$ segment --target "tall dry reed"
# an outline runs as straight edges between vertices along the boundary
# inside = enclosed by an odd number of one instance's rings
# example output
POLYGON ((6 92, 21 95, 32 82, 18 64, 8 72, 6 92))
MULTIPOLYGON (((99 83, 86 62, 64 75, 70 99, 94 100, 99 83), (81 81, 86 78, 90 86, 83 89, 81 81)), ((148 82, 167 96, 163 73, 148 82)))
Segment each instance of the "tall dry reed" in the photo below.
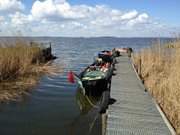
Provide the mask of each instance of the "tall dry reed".
POLYGON ((0 43, 0 101, 9 100, 13 99, 14 97, 16 98, 17 96, 22 94, 28 90, 28 89, 36 84, 38 79, 42 73, 52 73, 56 72, 57 68, 56 69, 53 65, 52 68, 50 62, 46 63, 45 62, 41 47, 36 43, 34 43, 30 45, 27 41, 18 40, 13 43, 10 42, 0 43))
POLYGON ((169 120, 172 124, 176 131, 178 135, 180 135, 180 41, 178 40, 176 41, 167 43, 162 45, 158 44, 152 46, 148 48, 146 48, 142 50, 138 53, 134 55, 135 63, 135 65, 137 69, 141 69, 140 73, 139 71, 141 77, 144 81, 145 85, 153 96, 154 96, 156 100, 162 108, 169 120))
POLYGON ((21 41, 22 42, 18 42, 14 45, 1 45, 0 48, 0 82, 10 80, 16 79, 17 77, 29 74, 33 72, 32 70, 34 69, 31 67, 35 65, 40 63, 38 62, 42 57, 42 53, 41 48, 35 45, 33 46, 28 45, 28 43, 21 41))

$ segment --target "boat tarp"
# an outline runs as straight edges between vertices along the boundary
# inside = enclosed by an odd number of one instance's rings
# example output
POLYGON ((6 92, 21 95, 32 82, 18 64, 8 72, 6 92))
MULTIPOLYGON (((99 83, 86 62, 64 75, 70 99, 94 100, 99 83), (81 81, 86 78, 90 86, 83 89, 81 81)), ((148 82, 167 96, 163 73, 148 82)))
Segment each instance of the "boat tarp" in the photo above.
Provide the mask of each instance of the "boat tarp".
POLYGON ((85 80, 96 80, 100 79, 105 78, 106 74, 105 72, 99 71, 88 71, 90 72, 86 72, 83 77, 82 79, 85 80))

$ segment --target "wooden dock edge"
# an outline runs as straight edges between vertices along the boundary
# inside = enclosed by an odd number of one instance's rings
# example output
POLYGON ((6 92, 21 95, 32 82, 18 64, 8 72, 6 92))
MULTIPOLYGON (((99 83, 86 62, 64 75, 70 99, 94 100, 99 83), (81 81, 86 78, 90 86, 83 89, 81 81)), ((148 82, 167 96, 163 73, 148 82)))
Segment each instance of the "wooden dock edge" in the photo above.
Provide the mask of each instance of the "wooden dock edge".
MULTIPOLYGON (((170 131, 172 135, 176 135, 176 134, 175 130, 171 124, 163 111, 159 105, 156 101, 156 99, 152 97, 152 96, 149 92, 146 87, 144 86, 147 91, 145 92, 148 92, 148 93, 151 97, 154 103, 162 118, 170 131)), ((137 77, 140 81, 141 83, 142 81, 139 76, 137 72, 134 64, 134 59, 132 54, 130 60, 133 68, 135 72, 137 77)))
POLYGON ((106 110, 106 113, 101 114, 102 122, 102 130, 101 133, 102 131, 102 135, 106 135, 107 121, 108 114, 108 110, 106 110))

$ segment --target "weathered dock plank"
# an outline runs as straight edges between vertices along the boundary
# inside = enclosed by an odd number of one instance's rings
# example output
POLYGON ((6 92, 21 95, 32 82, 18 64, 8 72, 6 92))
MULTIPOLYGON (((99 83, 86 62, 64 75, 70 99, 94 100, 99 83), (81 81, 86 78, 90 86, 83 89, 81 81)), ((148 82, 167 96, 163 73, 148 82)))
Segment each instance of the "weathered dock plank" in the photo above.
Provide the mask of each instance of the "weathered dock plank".
POLYGON ((140 80, 138 78, 135 71, 134 70, 130 60, 127 55, 124 55, 118 58, 117 57, 118 64, 116 64, 116 75, 112 77, 111 94, 111 98, 115 99, 117 101, 113 104, 109 106, 107 112, 107 116, 106 135, 171 135, 171 133, 168 127, 161 116, 161 115, 156 106, 151 96, 146 92, 144 87, 140 80))

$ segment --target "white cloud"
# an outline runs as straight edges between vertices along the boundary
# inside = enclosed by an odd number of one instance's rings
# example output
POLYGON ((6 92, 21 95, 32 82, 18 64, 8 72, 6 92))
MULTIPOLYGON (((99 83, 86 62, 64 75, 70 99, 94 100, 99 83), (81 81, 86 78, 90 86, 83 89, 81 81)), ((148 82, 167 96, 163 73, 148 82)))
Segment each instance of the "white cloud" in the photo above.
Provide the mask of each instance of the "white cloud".
POLYGON ((32 7, 31 12, 31 13, 35 20, 36 19, 56 19, 54 20, 61 19, 70 19, 83 18, 84 16, 84 14, 82 10, 81 11, 82 7, 80 10, 78 8, 80 7, 73 6, 75 7, 71 7, 69 3, 63 0, 48 0, 42 1, 36 0, 38 1, 35 1, 32 7))
POLYGON ((26 15, 20 12, 15 12, 15 14, 11 15, 13 14, 9 15, 11 19, 11 23, 16 26, 16 25, 20 25, 27 24, 32 22, 32 16, 30 15, 26 15))
POLYGON ((90 6, 84 5, 70 5, 67 1, 63 0, 50 0, 40 1, 38 0, 34 2, 34 3, 31 10, 31 15, 34 20, 41 20, 60 22, 66 21, 64 22, 67 23, 67 21, 73 21, 78 22, 82 26, 93 27, 97 26, 102 27, 109 27, 111 26, 122 27, 122 25, 125 25, 129 23, 131 24, 130 26, 139 22, 142 23, 149 19, 149 16, 145 13, 139 13, 135 10, 130 11, 126 12, 123 12, 119 10, 110 8, 110 7, 103 5, 90 6))
POLYGON ((126 13, 123 15, 121 17, 122 20, 128 20, 133 19, 137 17, 138 13, 136 10, 132 10, 134 11, 131 11, 127 13, 126 13))
POLYGON ((25 6, 23 5, 21 1, 17 0, 0 0, 0 11, 9 12, 20 11, 24 10, 25 6))
MULTIPOLYGON (((37 36, 35 35, 52 36, 109 36, 135 36, 140 35, 144 36, 152 34, 154 36, 155 31, 161 32, 171 28, 163 25, 162 29, 162 23, 155 21, 148 13, 144 12, 139 12, 133 9, 128 11, 123 11, 118 9, 114 9, 108 6, 104 5, 88 6, 90 5, 72 5, 65 0, 35 0, 29 12, 25 14, 22 10, 24 6, 20 1, 16 0, 6 0, 6 3, 12 1, 10 2, 15 3, 11 5, 16 5, 16 9, 11 8, 16 12, 12 13, 12 11, 9 15, 0 17, 0 25, 3 29, 5 34, 7 29, 20 30, 25 35, 30 35, 37 36), (1 21, 2 22, 6 22, 6 24, 2 25, 1 21)), ((5 8, 1 7, 9 7, 0 0, 0 9, 5 11, 5 8)), ((8 5, 12 8, 13 6, 8 5)), ((6 8, 6 10, 10 8, 6 8)))
POLYGON ((144 23, 144 24, 148 22, 148 18, 149 18, 148 14, 144 13, 141 14, 136 17, 136 18, 129 20, 127 24, 131 26, 138 24, 140 24, 144 23))

